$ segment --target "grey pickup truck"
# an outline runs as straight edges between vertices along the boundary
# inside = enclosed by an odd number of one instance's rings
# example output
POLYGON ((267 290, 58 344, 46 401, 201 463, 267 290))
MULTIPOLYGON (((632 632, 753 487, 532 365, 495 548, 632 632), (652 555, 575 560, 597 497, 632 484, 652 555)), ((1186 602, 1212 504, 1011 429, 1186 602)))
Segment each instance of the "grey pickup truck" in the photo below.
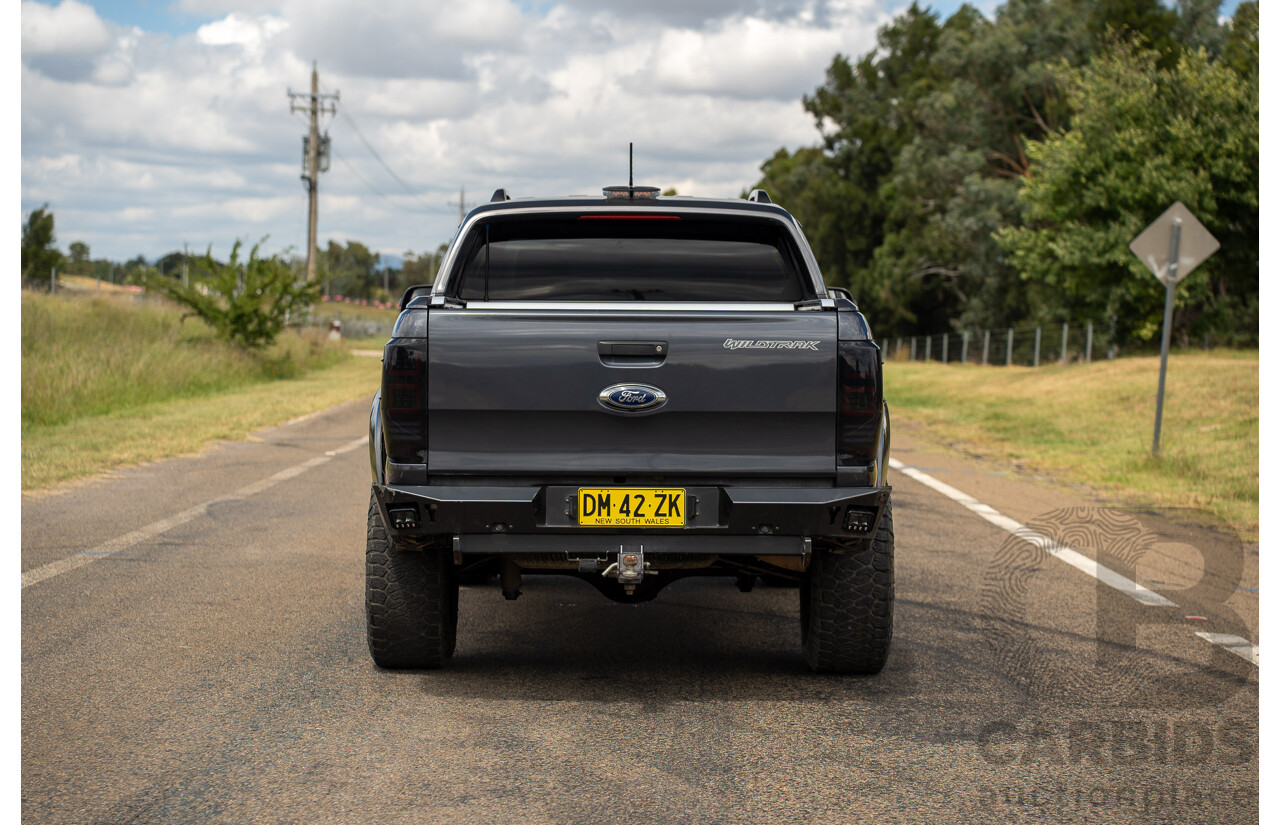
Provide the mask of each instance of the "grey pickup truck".
POLYGON ((826 287, 798 222, 760 190, 739 201, 660 196, 653 187, 607 187, 604 197, 510 200, 503 190, 467 215, 441 264, 435 284, 408 290, 384 356, 381 388, 371 407, 369 443, 373 480, 368 517, 366 600, 368 644, 376 665, 386 668, 439 668, 455 651, 459 582, 497 579, 508 600, 519 596, 524 575, 576 576, 618 602, 644 601, 683 576, 725 576, 747 591, 758 578, 798 585, 801 648, 815 671, 870 674, 881 671, 891 646, 895 543, 887 471, 890 421, 883 398, 881 352, 847 291, 826 287))

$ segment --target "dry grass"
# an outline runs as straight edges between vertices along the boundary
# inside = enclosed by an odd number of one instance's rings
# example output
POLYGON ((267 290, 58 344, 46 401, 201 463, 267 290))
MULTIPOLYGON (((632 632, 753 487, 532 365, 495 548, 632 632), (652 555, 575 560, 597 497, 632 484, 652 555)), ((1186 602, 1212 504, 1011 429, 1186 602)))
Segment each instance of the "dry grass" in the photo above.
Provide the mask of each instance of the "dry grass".
POLYGON ((24 491, 130 464, 195 451, 211 440, 242 437, 254 430, 376 391, 379 364, 375 359, 349 357, 345 347, 321 334, 305 336, 287 332, 265 353, 247 353, 220 340, 202 323, 192 317, 183 322, 181 310, 153 301, 138 306, 131 297, 24 294, 22 300, 22 486, 24 491))
POLYGON ((356 357, 300 378, 242 387, 213 396, 173 399, 51 426, 29 428, 22 438, 22 489, 29 492, 67 480, 156 459, 197 452, 214 440, 242 438, 254 431, 351 400, 372 397, 378 388, 380 363, 375 359, 356 357))
POLYGON ((347 357, 344 348, 318 333, 306 336, 290 333, 282 334, 274 345, 261 353, 248 353, 218 338, 209 327, 196 318, 183 319, 182 310, 154 300, 139 305, 128 297, 86 297, 25 293, 22 297, 22 427, 44 426, 115 412, 168 399, 208 395, 259 382, 302 375, 309 370, 330 366, 347 357))
POLYGON ((1147 357, 1036 369, 889 361, 885 367, 886 393, 893 417, 921 425, 919 431, 936 444, 1077 483, 1130 502, 1158 508, 1194 508, 1208 513, 1250 538, 1257 536, 1259 504, 1259 396, 1257 352, 1190 351, 1170 356, 1160 457, 1150 455, 1159 359, 1147 357))

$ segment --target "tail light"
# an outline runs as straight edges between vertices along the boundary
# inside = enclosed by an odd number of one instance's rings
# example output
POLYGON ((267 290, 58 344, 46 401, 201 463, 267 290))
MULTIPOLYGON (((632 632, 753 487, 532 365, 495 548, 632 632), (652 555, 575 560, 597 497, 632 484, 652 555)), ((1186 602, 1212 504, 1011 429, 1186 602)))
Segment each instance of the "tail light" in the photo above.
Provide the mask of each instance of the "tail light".
POLYGON ((427 443, 428 313, 426 309, 412 309, 402 312, 384 349, 381 404, 383 433, 387 458, 387 482, 392 483, 426 483, 427 443))
POLYGON ((871 483, 878 454, 883 401, 882 370, 879 347, 871 340, 839 341, 838 373, 837 470, 862 470, 870 475, 862 483, 871 483))

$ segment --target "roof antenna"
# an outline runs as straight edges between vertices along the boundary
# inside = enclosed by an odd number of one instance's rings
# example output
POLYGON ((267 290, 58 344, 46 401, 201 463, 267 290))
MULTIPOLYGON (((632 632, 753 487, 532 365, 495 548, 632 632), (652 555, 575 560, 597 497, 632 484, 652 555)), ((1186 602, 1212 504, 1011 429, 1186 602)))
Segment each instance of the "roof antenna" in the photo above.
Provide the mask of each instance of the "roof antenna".
POLYGON ((629 195, 630 200, 634 198, 633 146, 633 142, 629 142, 629 195))

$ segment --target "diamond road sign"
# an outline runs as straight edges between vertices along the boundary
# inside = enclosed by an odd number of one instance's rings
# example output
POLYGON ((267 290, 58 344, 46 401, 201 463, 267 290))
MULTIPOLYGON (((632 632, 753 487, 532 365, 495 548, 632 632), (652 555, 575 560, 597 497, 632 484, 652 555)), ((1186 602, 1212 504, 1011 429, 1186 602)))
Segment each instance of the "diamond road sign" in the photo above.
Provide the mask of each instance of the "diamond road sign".
POLYGON ((1178 283, 1219 248, 1220 244, 1212 235, 1181 202, 1176 202, 1130 243, 1129 248, 1159 280, 1168 285, 1171 253, 1171 236, 1176 221, 1180 226, 1180 240, 1178 244, 1178 262, 1172 283, 1178 283))

